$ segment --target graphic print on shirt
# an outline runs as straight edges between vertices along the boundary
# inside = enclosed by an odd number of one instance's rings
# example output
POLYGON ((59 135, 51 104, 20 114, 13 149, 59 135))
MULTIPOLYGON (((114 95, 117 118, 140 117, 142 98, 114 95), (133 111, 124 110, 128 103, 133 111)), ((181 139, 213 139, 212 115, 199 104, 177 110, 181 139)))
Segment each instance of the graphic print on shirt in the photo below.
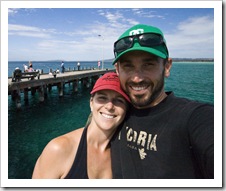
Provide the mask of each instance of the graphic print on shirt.
MULTIPOLYGON (((157 147, 156 142, 157 138, 157 134, 153 135, 148 133, 144 131, 136 131, 131 128, 130 129, 127 125, 126 129, 126 133, 127 147, 129 147, 131 149, 137 150, 139 153, 141 159, 143 160, 147 156, 147 152, 145 151, 157 151, 157 147)), ((121 136, 121 131, 118 138, 119 138, 119 141, 121 136)))

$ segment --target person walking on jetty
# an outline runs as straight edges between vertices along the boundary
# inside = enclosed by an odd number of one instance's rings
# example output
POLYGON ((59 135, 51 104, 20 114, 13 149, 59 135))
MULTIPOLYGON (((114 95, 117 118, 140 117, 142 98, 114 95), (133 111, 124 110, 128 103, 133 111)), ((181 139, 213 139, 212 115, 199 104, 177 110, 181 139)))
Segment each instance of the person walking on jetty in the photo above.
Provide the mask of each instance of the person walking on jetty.
POLYGON ((161 30, 155 27, 146 25, 138 24, 125 31, 114 44, 114 53, 115 57, 114 64, 121 83, 122 89, 126 92, 130 99, 133 106, 129 110, 122 126, 117 131, 111 142, 113 178, 142 179, 214 179, 214 106, 209 104, 201 103, 183 98, 176 97, 173 92, 165 92, 164 87, 164 78, 170 76, 170 72, 172 65, 172 60, 169 56, 168 50, 164 36, 161 30))
POLYGON ((78 129, 56 138, 50 141, 44 149, 37 161, 33 173, 32 178, 44 178, 79 179, 84 179, 91 178, 89 179, 104 178, 112 178, 111 162, 110 141, 118 126, 124 119, 128 105, 129 99, 127 95, 122 91, 118 77, 116 73, 110 72, 105 74, 97 80, 91 92, 90 105, 92 116, 87 126, 83 128, 78 129))
POLYGON ((63 60, 61 63, 61 73, 64 73, 65 69, 65 66, 63 60))
POLYGON ((99 60, 98 62, 98 68, 100 71, 100 69, 101 64, 99 60))
POLYGON ((78 72, 80 69, 80 61, 79 63, 78 61, 77 66, 78 72))

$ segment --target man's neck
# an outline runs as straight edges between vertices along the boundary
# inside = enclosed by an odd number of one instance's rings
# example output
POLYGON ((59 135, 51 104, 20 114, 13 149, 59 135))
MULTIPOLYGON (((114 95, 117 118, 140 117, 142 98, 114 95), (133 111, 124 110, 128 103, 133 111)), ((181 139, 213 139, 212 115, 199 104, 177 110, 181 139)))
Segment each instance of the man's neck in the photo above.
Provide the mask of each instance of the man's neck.
POLYGON ((137 106, 133 106, 137 109, 144 109, 156 106, 157 105, 163 101, 168 95, 163 91, 160 95, 159 93, 159 96, 149 105, 141 107, 137 106))

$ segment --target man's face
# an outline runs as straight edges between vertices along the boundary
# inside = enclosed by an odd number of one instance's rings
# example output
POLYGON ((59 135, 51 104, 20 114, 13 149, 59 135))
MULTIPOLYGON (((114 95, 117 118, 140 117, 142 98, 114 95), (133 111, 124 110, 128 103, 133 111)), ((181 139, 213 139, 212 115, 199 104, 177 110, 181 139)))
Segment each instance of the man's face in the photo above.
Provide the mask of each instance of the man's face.
POLYGON ((133 105, 137 108, 145 108, 153 106, 158 104, 162 99, 165 95, 164 88, 164 77, 168 77, 171 66, 171 61, 164 64, 164 60, 146 52, 142 51, 133 51, 127 53, 120 58, 116 65, 116 70, 119 76, 122 87, 129 96, 133 105))

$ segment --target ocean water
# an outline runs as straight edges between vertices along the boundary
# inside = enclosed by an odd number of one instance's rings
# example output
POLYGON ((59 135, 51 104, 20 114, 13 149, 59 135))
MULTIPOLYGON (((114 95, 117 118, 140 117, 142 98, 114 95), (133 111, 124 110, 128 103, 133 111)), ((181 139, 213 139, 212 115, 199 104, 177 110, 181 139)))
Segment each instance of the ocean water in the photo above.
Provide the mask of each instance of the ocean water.
MULTIPOLYGON (((54 86, 44 102, 40 103, 37 94, 33 96, 29 94, 29 103, 24 103, 22 94, 21 100, 22 106, 20 110, 16 109, 15 103, 11 100, 11 96, 8 96, 8 179, 31 179, 33 168, 38 157, 47 143, 52 139, 58 136, 73 130, 84 126, 90 112, 89 103, 90 94, 89 93, 92 87, 86 88, 79 84, 79 90, 76 94, 72 90, 72 86, 65 85, 64 94, 63 98, 59 98, 57 89, 54 86)), ((195 100, 214 104, 214 63, 173 63, 170 77, 166 81, 165 91, 174 91, 175 95, 180 97, 184 97, 195 100)), ((49 68, 56 69, 60 67, 60 62, 34 62, 33 65, 35 69, 42 69, 47 73, 49 68)), ((10 77, 15 67, 23 68, 23 63, 26 64, 26 62, 10 62, 8 65, 9 68, 8 73, 10 77)), ((80 62, 81 66, 90 67, 97 67, 97 63, 93 62, 80 62)), ((65 66, 71 68, 76 67, 77 62, 65 62, 65 66)), ((111 63, 105 63, 105 68, 112 68, 111 63)))

